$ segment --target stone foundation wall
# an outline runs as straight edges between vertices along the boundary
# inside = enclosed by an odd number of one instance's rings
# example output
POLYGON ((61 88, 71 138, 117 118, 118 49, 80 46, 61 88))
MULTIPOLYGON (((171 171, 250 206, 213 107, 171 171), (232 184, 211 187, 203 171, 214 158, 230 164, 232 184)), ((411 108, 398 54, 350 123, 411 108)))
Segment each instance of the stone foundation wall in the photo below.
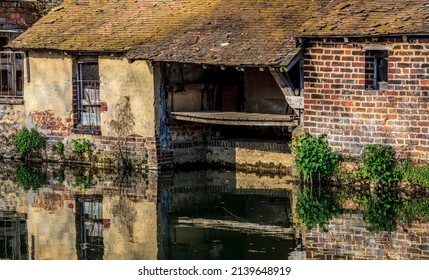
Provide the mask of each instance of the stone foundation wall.
POLYGON ((124 160, 129 161, 135 169, 149 169, 152 165, 156 165, 158 159, 152 159, 151 155, 156 154, 156 143, 154 148, 152 145, 150 139, 141 137, 129 137, 125 138, 81 135, 73 135, 72 137, 64 138, 66 139, 60 138, 50 137, 48 141, 46 159, 73 163, 76 162, 82 162, 91 164, 98 167, 111 168, 117 167, 124 160), (73 140, 77 139, 88 139, 91 147, 92 153, 91 157, 86 156, 82 159, 77 153, 73 151, 73 140), (63 142, 65 146, 64 154, 62 155, 57 152, 55 147, 59 141, 63 142))
POLYGON ((321 232, 317 229, 305 232, 306 255, 307 259, 314 260, 326 259, 329 260, 335 259, 362 260, 370 259, 383 260, 393 259, 397 260, 404 259, 425 260, 429 260, 429 223, 419 222, 413 222, 411 225, 403 224, 398 225, 395 232, 389 233, 385 232, 377 233, 368 230, 361 214, 343 214, 339 218, 335 218, 330 221, 327 232, 321 232))
POLYGON ((24 105, 17 105, 1 104, 0 102, 0 154, 4 157, 13 157, 17 156, 17 152, 14 146, 13 137, 19 129, 21 129, 24 125, 24 105))
POLYGON ((177 142, 173 143, 173 149, 174 161, 177 165, 186 164, 207 164, 217 166, 233 167, 242 170, 262 172, 279 173, 290 175, 296 174, 294 158, 289 148, 288 144, 283 144, 264 142, 251 142, 227 140, 212 140, 210 141, 199 141, 177 142))

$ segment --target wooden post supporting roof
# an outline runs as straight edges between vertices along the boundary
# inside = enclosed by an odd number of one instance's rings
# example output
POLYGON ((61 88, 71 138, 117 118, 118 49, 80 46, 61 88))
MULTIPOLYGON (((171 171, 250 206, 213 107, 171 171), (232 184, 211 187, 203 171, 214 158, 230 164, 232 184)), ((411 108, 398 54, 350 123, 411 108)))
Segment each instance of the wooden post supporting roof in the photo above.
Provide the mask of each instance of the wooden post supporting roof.
POLYGON ((304 109, 304 100, 303 96, 296 96, 294 92, 294 88, 292 83, 286 71, 286 75, 285 75, 279 71, 279 69, 272 69, 271 72, 272 75, 276 81, 284 95, 287 102, 291 107, 294 111, 297 116, 300 116, 300 111, 298 110, 304 109))
POLYGON ((289 77, 288 73, 297 63, 301 61, 303 53, 302 50, 299 50, 295 57, 291 60, 287 67, 283 68, 285 73, 282 73, 281 68, 271 68, 271 73, 284 95, 287 102, 297 116, 300 116, 300 110, 304 109, 304 99, 301 90, 299 96, 295 95, 295 89, 289 77))

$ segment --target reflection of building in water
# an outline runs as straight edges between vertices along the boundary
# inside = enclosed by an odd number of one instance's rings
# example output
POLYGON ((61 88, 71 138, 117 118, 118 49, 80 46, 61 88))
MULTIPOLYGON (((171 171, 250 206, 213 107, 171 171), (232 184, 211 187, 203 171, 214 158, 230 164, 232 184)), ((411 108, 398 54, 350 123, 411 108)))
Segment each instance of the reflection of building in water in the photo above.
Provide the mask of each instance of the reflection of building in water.
MULTIPOLYGON (((287 258, 289 252, 296 246, 288 218, 290 210, 290 187, 282 187, 281 181, 285 178, 271 177, 264 182, 275 187, 271 189, 259 189, 251 186, 254 181, 257 187, 263 179, 234 173, 206 171, 200 179, 194 173, 182 174, 150 174, 133 179, 122 180, 115 177, 93 175, 90 188, 78 188, 74 186, 75 179, 70 172, 64 172, 61 184, 57 178, 51 179, 44 185, 36 190, 25 191, 10 180, 7 185, 0 177, 0 192, 6 203, 3 210, 19 212, 27 216, 27 232, 24 238, 27 251, 21 251, 21 256, 36 260, 49 259, 65 260, 86 259, 105 259, 116 260, 125 259, 204 258, 208 259, 231 258, 287 258), (181 218, 185 216, 190 217, 191 221, 181 218)), ((15 227, 15 234, 20 234, 22 228, 15 227)))
POLYGON ((156 260, 158 248, 157 241, 157 222, 156 202, 145 199, 142 197, 126 197, 119 195, 106 196, 106 194, 103 199, 103 210, 104 218, 109 221, 108 227, 104 231, 104 236, 105 252, 104 259, 114 260, 121 259, 129 259, 156 260))
POLYGON ((409 225, 405 224, 399 224, 394 232, 372 232, 368 230, 368 224, 364 222, 362 214, 355 213, 353 214, 344 214, 337 218, 331 219, 327 232, 321 232, 316 229, 306 232, 305 239, 307 259, 347 259, 351 260, 362 259, 384 259, 411 259, 418 260, 429 259, 429 223, 416 221, 409 225))
POLYGON ((173 186, 160 188, 158 195, 158 225, 159 259, 286 259, 296 246, 295 232, 289 221, 289 215, 291 211, 291 192, 288 184, 280 178, 266 178, 273 184, 272 188, 262 189, 257 182, 264 179, 252 180, 248 180, 239 173, 231 172, 223 172, 206 171, 182 173, 175 176, 173 186))
MULTIPOLYGON (((34 204, 30 207, 29 221, 34 242, 35 259, 110 259, 114 260, 125 259, 157 259, 156 201, 149 201, 141 196, 130 193, 124 195, 110 190, 106 193, 91 190, 84 193, 80 192, 72 193, 63 190, 64 196, 71 198, 58 206, 58 203, 54 210, 40 208, 40 204, 34 204)), ((57 194, 49 197, 60 197, 57 190, 57 194)), ((43 198, 47 195, 38 194, 43 198)))
MULTIPOLYGON (((74 178, 67 175, 61 185, 55 180, 51 181, 43 187, 36 190, 25 191, 14 182, 6 178, 0 178, 0 211, 15 211, 27 217, 26 234, 24 239, 28 253, 21 251, 20 256, 38 260, 49 259, 61 260, 90 259, 157 259, 157 230, 156 221, 157 217, 156 206, 157 189, 156 176, 150 176, 151 187, 139 176, 135 182, 131 182, 130 186, 116 184, 117 176, 106 176, 95 185, 88 189, 74 188, 70 182, 74 182, 74 178)), ((11 255, 11 248, 17 248, 8 236, 2 239, 4 246, 10 248, 0 258, 17 258, 18 254, 11 255)), ((14 225, 13 230, 16 238, 22 231, 20 227, 14 225)), ((3 226, 7 233, 11 232, 12 228, 8 224, 3 226)))
POLYGON ((76 244, 75 209, 75 201, 71 192, 66 190, 53 190, 49 188, 44 188, 28 194, 29 199, 28 216, 28 229, 31 240, 32 259, 41 260, 47 259, 64 260, 73 260, 77 259, 76 244))
POLYGON ((103 232, 104 228, 103 223, 103 213, 102 196, 96 196, 90 195, 88 196, 76 196, 76 234, 77 232, 76 241, 78 259, 83 260, 102 260, 104 255, 103 232))
POLYGON ((17 260, 24 260, 28 259, 27 231, 26 219, 25 215, 14 212, 6 211, 0 211, 0 259, 17 260))

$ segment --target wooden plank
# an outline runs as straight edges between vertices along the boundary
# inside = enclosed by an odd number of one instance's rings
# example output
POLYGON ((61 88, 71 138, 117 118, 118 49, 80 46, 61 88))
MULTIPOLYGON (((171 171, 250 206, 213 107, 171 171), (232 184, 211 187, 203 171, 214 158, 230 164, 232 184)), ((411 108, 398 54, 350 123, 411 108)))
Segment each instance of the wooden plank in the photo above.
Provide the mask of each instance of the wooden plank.
POLYGON ((302 96, 285 96, 286 99, 288 103, 292 108, 297 109, 304 109, 304 97, 302 96))
POLYGON ((200 218, 178 217, 177 222, 178 226, 186 227, 209 228, 225 230, 229 230, 256 234, 254 233, 258 233, 269 236, 275 236, 279 238, 288 239, 293 239, 297 231, 292 227, 287 228, 287 227, 275 225, 267 225, 249 222, 245 221, 227 220, 223 220, 209 219, 200 218))
POLYGON ((175 120, 194 122, 212 124, 228 125, 243 126, 297 126, 298 122, 294 116, 288 115, 266 114, 253 113, 233 112, 171 112, 171 118, 175 120))

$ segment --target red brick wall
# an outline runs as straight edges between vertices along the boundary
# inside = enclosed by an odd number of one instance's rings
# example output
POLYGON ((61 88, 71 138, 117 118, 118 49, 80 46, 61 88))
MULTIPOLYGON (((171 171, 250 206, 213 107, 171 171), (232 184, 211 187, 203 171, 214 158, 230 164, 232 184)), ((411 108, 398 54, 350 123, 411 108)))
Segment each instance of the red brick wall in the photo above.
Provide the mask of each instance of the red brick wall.
POLYGON ((0 1, 0 30, 11 30, 20 29, 24 31, 32 24, 34 20, 34 16, 32 14, 32 3, 27 1, 17 1, 7 0, 5 1, 0 1))
POLYGON ((72 133, 72 129, 74 125, 73 119, 68 119, 64 121, 60 118, 56 116, 54 112, 49 111, 34 111, 30 113, 31 120, 35 127, 47 137, 49 143, 46 155, 47 159, 73 162, 77 160, 75 156, 72 152, 72 146, 71 139, 78 138, 86 138, 90 141, 93 150, 94 158, 92 163, 101 167, 109 167, 114 166, 120 161, 119 154, 122 153, 129 159, 135 168, 140 168, 159 169, 172 166, 173 160, 172 150, 160 149, 159 141, 158 137, 149 137, 147 138, 136 135, 128 137, 114 137, 101 135, 81 134, 72 133), (62 141, 65 145, 65 150, 64 157, 59 156, 55 150, 49 146, 57 144, 57 141, 62 141))
POLYGON ((360 39, 352 39, 348 42, 341 40, 315 40, 309 41, 306 49, 304 70, 305 80, 305 115, 304 126, 306 131, 315 134, 327 133, 330 145, 336 150, 351 156, 358 156, 364 147, 369 144, 380 143, 393 145, 402 156, 406 156, 421 162, 429 162, 429 39, 411 39, 407 42, 400 38, 381 39, 377 42, 360 39), (368 58, 364 47, 385 45, 391 48, 388 52, 388 90, 367 90, 368 84, 368 58))

